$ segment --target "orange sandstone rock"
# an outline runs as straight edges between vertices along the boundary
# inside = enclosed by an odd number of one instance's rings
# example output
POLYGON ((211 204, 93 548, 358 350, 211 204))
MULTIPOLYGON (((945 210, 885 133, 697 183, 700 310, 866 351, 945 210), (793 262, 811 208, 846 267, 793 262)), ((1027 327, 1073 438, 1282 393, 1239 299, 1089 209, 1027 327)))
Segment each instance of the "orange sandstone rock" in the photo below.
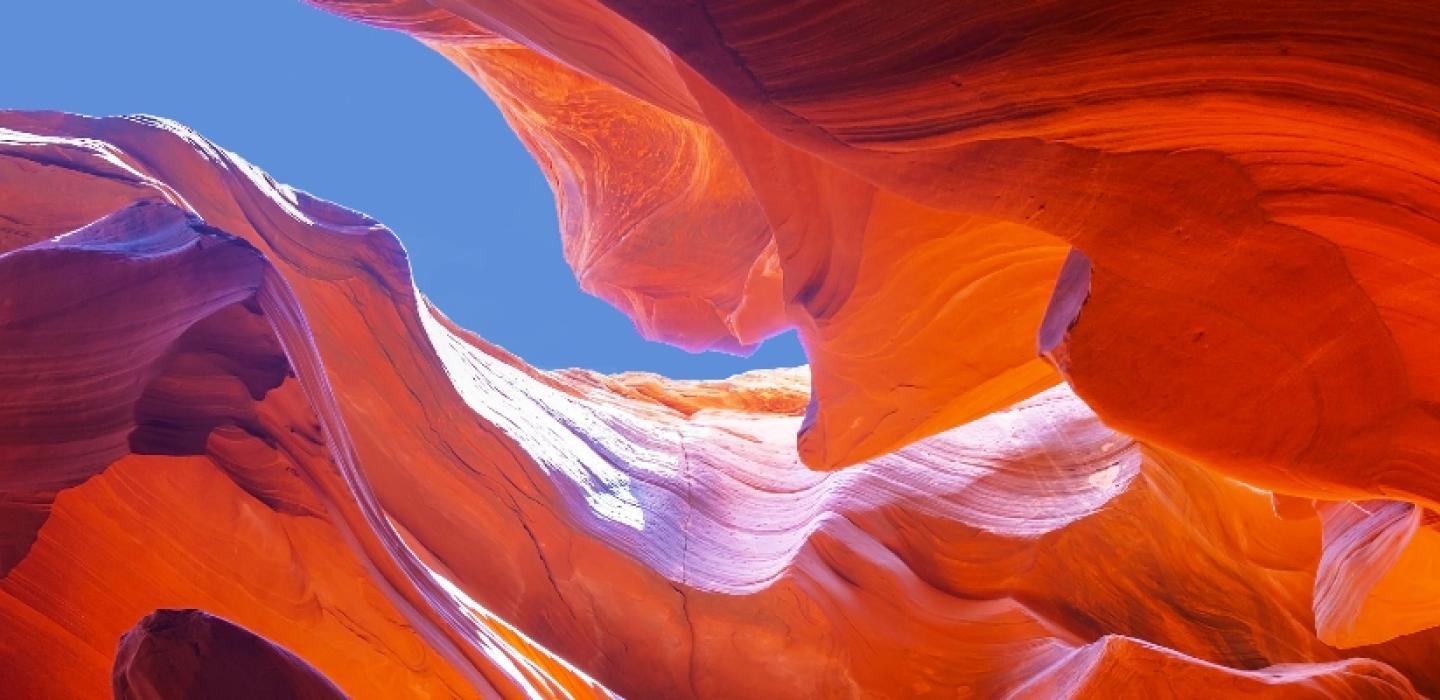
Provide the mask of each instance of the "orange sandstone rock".
MULTIPOLYGON (((1090 260, 1083 313, 1064 319, 1065 373, 1080 395, 1115 427, 1254 483, 1306 496, 1440 501, 1433 469, 1440 377, 1427 349, 1437 329, 1437 178, 1440 20, 1427 2, 1390 2, 1362 9, 1344 3, 1278 2, 1257 10, 1251 2, 1047 4, 812 2, 573 0, 470 0, 442 5, 462 27, 420 34, 491 88, 544 162, 557 153, 603 160, 594 145, 545 129, 586 123, 606 110, 539 97, 544 87, 515 88, 515 75, 476 57, 493 51, 476 33, 487 30, 565 65, 530 79, 557 86, 566 70, 592 77, 665 114, 650 123, 685 123, 690 134, 712 130, 721 145, 712 162, 741 170, 770 227, 790 321, 801 329, 813 362, 815 408, 800 437, 801 453, 812 467, 842 467, 979 416, 1052 381, 1014 339, 1037 331, 1045 293, 1068 243, 1090 260)), ((364 21, 394 26, 437 11, 422 3, 320 2, 364 21)), ((712 278, 692 287, 640 271, 631 278, 655 281, 642 293, 687 298, 716 286, 712 278)), ((686 227, 668 238, 674 269, 685 269, 704 234, 686 227)), ((748 254, 726 263, 734 289, 754 270, 748 254)), ((729 188, 714 199, 685 203, 696 217, 735 193, 729 188)), ((583 235, 599 244, 620 234, 597 229, 583 235)), ((559 187, 563 207, 575 196, 559 187)))
POLYGON ((91 694, 107 680, 114 638, 155 607, 203 607, 292 650, 350 695, 770 697, 1110 697, 1121 694, 1412 697, 1440 692, 1429 611, 1431 537, 1419 505, 1440 501, 1435 472, 1434 272, 1436 17, 1421 3, 1394 3, 1357 15, 1304 2, 977 7, 974 3, 533 1, 336 2, 324 4, 363 20, 416 33, 479 79, 540 158, 558 192, 568 257, 585 285, 633 314, 644 333, 692 347, 743 348, 788 323, 799 328, 813 362, 808 393, 802 372, 761 373, 718 384, 536 371, 440 318, 414 289, 399 242, 376 221, 276 183, 249 164, 170 121, 11 113, 0 116, 0 351, 8 394, 0 400, 0 611, 18 632, 0 640, 0 668, 33 696, 91 694))
POLYGON ((641 334, 696 350, 715 349, 746 351, 784 326, 779 269, 767 222, 750 186, 712 130, 580 74, 530 50, 497 38, 467 48, 441 51, 484 84, 543 167, 557 196, 565 255, 582 287, 630 314, 641 334), (678 240, 675 231, 695 234, 678 240))
MULTIPOLYGON (((605 110, 539 96, 563 74, 585 75, 665 114, 651 121, 714 131, 713 162, 742 171, 770 229, 788 321, 799 328, 812 361, 812 404, 799 430, 799 454, 812 467, 853 465, 1036 393, 1055 381, 1034 356, 1044 353, 1106 422, 1171 456, 1276 491, 1272 510, 1247 522, 1264 529, 1286 521, 1313 529, 1290 547, 1316 548, 1313 499, 1398 499, 1373 505, 1321 503, 1325 557, 1285 570, 1314 572, 1314 623, 1324 641, 1408 660, 1430 643, 1428 539, 1416 523, 1422 508, 1439 505, 1440 373, 1430 351, 1440 324, 1436 134, 1440 132, 1440 19, 1425 2, 1393 2, 1360 9, 1343 3, 1281 2, 1030 4, 823 2, 540 0, 522 7, 496 0, 444 4, 467 28, 423 35, 494 94, 544 163, 558 153, 604 159, 589 142, 548 126, 584 124, 605 110), (487 61, 495 42, 474 39, 480 27, 504 37, 507 52, 529 47, 550 70, 522 76, 487 61)), ((329 4, 363 21, 394 24, 428 6, 374 2, 329 4)), ((686 297, 716 288, 643 273, 644 294, 686 297)), ((678 270, 699 245, 690 229, 675 229, 668 240, 678 270)), ((735 287, 754 269, 747 254, 725 263, 735 287)), ((1158 669, 1166 657, 1119 644, 1158 669)), ((581 234, 600 243, 618 235, 602 229, 581 234)), ((691 200, 696 216, 714 203, 691 200)), ((575 195, 557 186, 563 208, 575 195)))
POLYGON ((224 153, 170 123, 6 114, 7 125, 86 124, 144 141, 153 167, 111 143, 6 129, 0 155, 14 173, 37 167, 67 170, 72 179, 118 180, 147 194, 136 202, 73 233, 46 227, 45 209, 7 211, 6 220, 25 221, 37 240, 0 256, 6 290, 0 323, 7 363, 6 430, 0 448, 6 551, 0 598, 9 629, 0 656, 9 688, 27 698, 102 695, 116 640, 138 617, 158 607, 199 607, 216 612, 297 652, 349 694, 514 697, 538 694, 607 697, 606 691, 495 619, 467 610, 437 575, 404 546, 346 451, 325 378, 316 374, 309 329, 277 270, 253 244, 202 222, 188 202, 258 222, 272 235, 307 227, 341 237, 358 235, 336 207, 278 187, 242 161, 216 168, 224 153), (166 170, 192 186, 182 194, 155 179, 166 170))

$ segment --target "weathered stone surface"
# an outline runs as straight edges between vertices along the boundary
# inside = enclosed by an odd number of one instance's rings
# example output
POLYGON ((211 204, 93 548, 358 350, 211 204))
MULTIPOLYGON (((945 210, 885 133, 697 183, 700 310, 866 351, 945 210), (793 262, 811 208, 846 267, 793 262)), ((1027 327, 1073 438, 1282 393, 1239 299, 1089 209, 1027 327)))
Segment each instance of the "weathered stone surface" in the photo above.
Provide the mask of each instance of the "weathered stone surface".
POLYGON ((788 324, 799 328, 813 365, 707 382, 536 370, 446 320, 415 290, 398 240, 374 220, 278 184, 242 160, 170 121, 24 113, 0 114, 0 491, 0 669, 21 696, 88 697, 107 687, 114 638, 155 607, 201 607, 292 651, 350 696, 921 697, 1249 696, 1410 697, 1439 694, 1435 509, 1440 502, 1440 368, 1432 354, 1440 321, 1439 16, 1423 2, 1365 7, 1310 2, 1037 4, 574 0, 324 1, 328 9, 417 35, 481 82, 535 154, 557 190, 566 254, 583 286, 631 314, 642 333, 687 347, 742 350, 788 324))
POLYGON ((0 330, 8 338, 62 338, 47 349, 8 342, 18 374, 6 411, 53 418, 7 446, 7 486, 33 539, 0 584, 12 630, 0 656, 11 682, 37 696, 89 694, 108 683, 111 644, 138 617, 159 606, 210 610, 292 650, 351 696, 425 691, 437 695, 602 694, 697 696, 922 696, 1107 693, 1107 689, 1162 688, 1178 673, 1229 689, 1364 695, 1435 690, 1428 631, 1346 652, 1326 645, 1313 626, 1312 592, 1347 582, 1323 564, 1321 517, 1298 506, 1277 517, 1270 496, 1111 431, 1063 386, 840 473, 806 470, 790 446, 807 401, 805 370, 765 371, 722 382, 673 382, 652 376, 540 372, 445 321, 415 293, 395 238, 373 221, 272 183, 244 162, 166 121, 13 114, 2 159, 58 162, 79 173, 116 157, 151 195, 71 234, 34 225, 37 241, 0 256, 8 281, 45 294, 15 295, 0 330), (111 342, 134 337, 110 356, 127 394, 65 384, 111 342), (76 444, 116 458, 55 479, 44 458, 76 444), (68 411, 38 410, 62 396, 84 408, 119 404, 116 421, 55 422, 68 411), (36 259, 52 270, 77 265, 69 285, 47 292, 36 259))
MULTIPOLYGON (((1065 375, 1082 397, 1115 427, 1263 486, 1336 500, 1382 495, 1437 504, 1436 461, 1440 372, 1430 353, 1440 320, 1435 303, 1440 276, 1440 143, 1440 20, 1427 2, 1394 2, 1367 9, 1331 2, 1173 2, 1031 3, 803 1, 776 7, 750 0, 538 0, 520 5, 500 0, 429 3, 316 2, 363 21, 393 26, 448 14, 450 25, 420 35, 488 89, 553 175, 559 162, 582 162, 613 182, 603 204, 553 176, 562 211, 587 213, 588 227, 566 226, 571 248, 615 250, 604 276, 617 287, 604 292, 652 335, 691 345, 714 343, 713 334, 637 309, 633 298, 714 299, 724 270, 733 300, 772 249, 788 321, 800 329, 812 362, 815 408, 800 435, 800 452, 813 468, 846 466, 985 414, 1054 383, 1030 344, 1067 244, 1080 249, 1092 264, 1084 312, 1065 336, 1065 375), (711 244, 753 238, 755 218, 732 218, 732 227, 680 226, 645 232, 645 255, 625 255, 617 245, 630 225, 604 213, 644 205, 657 191, 596 163, 620 162, 651 149, 689 155, 667 139, 677 130, 704 144, 715 173, 740 171, 770 236, 711 255, 711 244), (703 260, 713 264, 704 278, 654 274, 647 262, 663 250, 676 272, 703 260), (605 104, 581 98, 609 83, 605 104), (642 124, 614 138, 618 120, 642 124)), ((703 218, 747 199, 743 187, 665 197, 671 221, 703 218)), ((571 256, 583 281, 596 267, 571 256)), ((665 186, 678 189, 698 180, 679 176, 665 186)))

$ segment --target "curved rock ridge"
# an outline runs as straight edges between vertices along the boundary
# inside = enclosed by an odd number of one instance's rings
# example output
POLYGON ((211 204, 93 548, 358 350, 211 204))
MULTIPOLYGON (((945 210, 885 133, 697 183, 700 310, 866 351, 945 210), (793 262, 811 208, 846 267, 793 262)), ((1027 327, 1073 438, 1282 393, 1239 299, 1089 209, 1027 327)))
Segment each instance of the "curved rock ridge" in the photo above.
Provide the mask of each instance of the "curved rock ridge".
POLYGON ((1440 624, 1440 607, 1428 592, 1440 584, 1440 532, 1436 532, 1434 515, 1407 503, 1371 501, 1367 502, 1325 504, 1320 507, 1326 543, 1317 581, 1315 608, 1317 629, 1322 640, 1338 647, 1354 647, 1378 643, 1440 624))
POLYGON ((344 15, 391 27, 443 15, 455 26, 418 35, 479 80, 552 176, 576 273, 589 287, 633 315, 645 333, 690 347, 713 345, 722 328, 740 345, 777 327, 768 310, 756 333, 735 324, 737 304, 772 310, 770 280, 778 278, 785 323, 798 327, 811 361, 814 405, 798 436, 805 463, 822 470, 854 464, 992 412, 1055 383, 1032 344, 1068 246, 1085 260, 1077 295, 1045 348, 1074 389, 1110 426, 1250 483, 1309 498, 1406 500, 1434 509, 1440 502, 1440 365, 1433 359, 1440 309, 1440 16, 1429 1, 1403 0, 1366 5, 1312 0, 1179 2, 1017 3, 804 0, 777 5, 749 0, 462 0, 442 3, 312 0, 344 15), (729 324, 670 319, 640 299, 712 307, 729 324), (641 189, 628 164, 671 163, 658 186, 641 189), (671 272, 709 263, 708 274, 674 276, 649 269, 663 255, 671 272), (741 185, 695 189, 739 172, 741 185), (573 183, 577 178, 604 188, 604 197, 573 183))
POLYGON ((579 74, 518 45, 494 39, 466 51, 446 54, 482 80, 540 163, 557 193, 564 254, 583 288, 627 312, 642 335, 695 350, 716 349, 744 353, 784 326, 779 266, 764 215, 745 178, 715 134, 702 125, 626 95, 614 87, 579 74), (677 240, 675 231, 691 231, 694 235, 677 240))
POLYGON ((9 687, 27 697, 96 696, 109 686, 107 667, 120 633, 145 611, 179 603, 215 611, 295 650, 353 696, 416 694, 437 697, 609 696, 603 688, 496 619, 466 609, 437 574, 420 562, 391 527, 357 467, 317 358, 309 325, 258 226, 277 238, 298 234, 312 247, 287 251, 316 261, 307 270, 323 279, 341 271, 318 264, 325 243, 354 247, 353 270, 384 249, 360 244, 381 229, 362 217, 282 186, 179 126, 158 120, 88 120, 65 115, 4 113, 0 157, 6 166, 4 218, 36 241, 0 254, 6 294, 0 328, 13 390, 5 401, 6 432, 0 446, 7 549, 0 602, 11 625, 0 654, 9 687), (137 200, 88 226, 66 233, 46 218, 59 204, 20 208, 56 180, 72 185, 80 207, 90 204, 81 182, 93 181, 102 193, 117 180, 137 193, 137 200), (203 202, 199 209, 245 222, 249 240, 204 223, 190 201, 203 202), (131 153, 105 138, 146 142, 131 153), (160 183, 166 175, 187 183, 179 190, 160 183))
POLYGON ((884 453, 900 443, 972 420, 1053 384, 1057 377, 1035 355, 1031 338, 1066 247, 1041 231, 984 217, 949 214, 885 192, 794 149, 762 140, 753 145, 728 143, 724 132, 637 99, 523 46, 497 39, 478 43, 434 40, 434 47, 474 77, 493 97, 552 179, 568 249, 582 245, 589 258, 566 253, 582 285, 629 313, 642 333, 692 349, 754 343, 786 325, 798 326, 815 371, 812 390, 815 406, 801 431, 800 452, 812 466, 854 461, 884 453), (926 275, 925 261, 972 256, 938 281, 926 275), (866 255, 877 236, 911 256, 866 255), (616 212, 654 212, 642 225, 615 220, 616 212), (673 142, 672 130, 707 145, 702 149, 673 142), (755 180, 785 182, 783 192, 753 188, 755 180), (989 314, 971 304, 1003 305, 1005 313, 989 314), (704 177, 672 171, 691 163, 704 177), (635 184, 640 174, 660 184, 635 184), (638 159, 640 152, 666 167, 638 159), (961 363, 935 361, 959 355, 961 363), (675 308, 670 319, 656 311, 675 308), (697 297, 707 306, 696 313, 697 297))
POLYGON ((9 567, 0 580, 0 669, 23 697, 90 697, 107 689, 117 638, 154 608, 203 608, 290 650, 352 697, 1016 697, 1108 697, 1124 693, 1193 695, 1193 689, 1294 697, 1419 697, 1440 692, 1433 656, 1440 634, 1398 613, 1392 602, 1428 558, 1416 514, 1371 523, 1275 497, 1111 430, 1064 385, 838 473, 807 470, 788 443, 807 415, 804 369, 751 373, 723 383, 539 371, 446 321, 415 290, 398 240, 374 220, 287 187, 172 121, 0 112, 0 213, 10 243, 0 257, 0 342, 11 387, 0 410, 28 428, 0 433, 0 489, 9 567), (1366 560, 1398 573, 1376 584, 1366 560), (88 211, 94 223, 72 229, 75 209, 88 211))
POLYGON ((197 610, 162 609, 146 616, 121 638, 113 676, 114 697, 118 700, 160 700, 170 698, 250 699, 255 698, 293 698, 297 700, 342 700, 346 697, 334 685, 293 654, 229 622, 197 610))

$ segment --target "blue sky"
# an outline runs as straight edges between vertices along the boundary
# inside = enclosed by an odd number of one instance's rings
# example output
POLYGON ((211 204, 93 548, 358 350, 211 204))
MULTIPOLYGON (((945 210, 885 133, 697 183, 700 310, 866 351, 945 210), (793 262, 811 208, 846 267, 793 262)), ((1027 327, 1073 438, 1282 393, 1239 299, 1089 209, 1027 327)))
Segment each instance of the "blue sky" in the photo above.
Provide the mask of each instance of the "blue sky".
POLYGON ((749 368, 801 365, 805 358, 792 332, 772 339, 748 359, 716 353, 694 354, 642 339, 624 315, 580 290, 562 259, 553 203, 542 174, 481 90, 448 62, 405 35, 355 24, 291 0, 212 1, 208 0, 47 0, 9 4, 0 34, 0 108, 60 109, 94 115, 148 113, 178 120, 270 172, 277 179, 374 216, 396 231, 409 251, 419 287, 453 319, 542 368, 583 367, 604 371, 647 370, 681 378, 723 377, 749 368))

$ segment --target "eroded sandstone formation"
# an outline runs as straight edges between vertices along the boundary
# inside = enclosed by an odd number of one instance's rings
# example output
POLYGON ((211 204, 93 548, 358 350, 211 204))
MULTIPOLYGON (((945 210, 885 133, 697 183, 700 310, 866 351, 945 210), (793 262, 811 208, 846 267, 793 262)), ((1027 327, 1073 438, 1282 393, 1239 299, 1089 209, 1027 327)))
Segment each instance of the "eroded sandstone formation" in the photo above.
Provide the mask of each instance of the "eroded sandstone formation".
POLYGON ((785 326, 799 328, 812 366, 704 382, 536 369, 443 318, 414 287, 399 240, 375 220, 292 189, 172 121, 0 113, 0 524, 0 670, 21 697, 103 696, 121 633, 155 608, 201 608, 283 646, 350 697, 1417 697, 1438 695, 1440 368, 1432 356, 1440 318, 1440 16, 1423 3, 1216 2, 1063 4, 566 0, 322 0, 326 9, 417 36, 476 78, 499 105, 555 185, 567 257, 583 287, 630 313, 642 334, 686 347, 743 350, 785 326))
MULTIPOLYGON (((1437 324, 1437 138, 1440 127, 1440 19, 1430 2, 1279 2, 1035 3, 808 1, 774 4, 742 0, 573 0, 426 2, 316 0, 318 5, 369 22, 411 31, 478 78, 529 144, 555 184, 576 272, 592 290, 619 286, 633 297, 700 303, 742 294, 757 310, 773 308, 772 285, 750 286, 754 270, 776 268, 788 321, 800 328, 812 361, 815 409, 799 439, 807 464, 825 469, 850 464, 995 410, 1056 380, 1034 358, 1033 335, 1068 243, 1089 259, 1088 300, 1064 338, 1066 379, 1112 426, 1260 485, 1329 499, 1383 494, 1436 503, 1437 371, 1429 356, 1437 324), (697 256, 730 267, 730 289, 647 274, 653 252, 627 258, 620 236, 630 230, 663 241, 672 269, 685 269, 697 256), (689 186, 738 169, 775 248, 746 242, 711 256, 708 242, 750 241, 754 218, 734 216, 721 232, 701 223, 747 198, 728 185, 698 199, 689 186), (675 169, 698 161, 663 194, 626 167, 651 149, 678 152, 675 169), (578 190, 576 182, 609 182, 602 198, 578 190), (677 131, 711 147, 677 148, 677 131)), ((714 343, 680 322, 669 329, 692 343, 714 343)), ((664 319, 640 311, 636 322, 649 329, 664 319)), ((731 336, 747 343, 764 324, 731 336)))
POLYGON ((344 700, 344 696, 337 688, 298 657, 233 624, 200 611, 164 609, 146 616, 120 640, 113 677, 114 696, 118 700, 162 700, 179 698, 251 700, 257 698, 294 698, 298 700, 344 700))

